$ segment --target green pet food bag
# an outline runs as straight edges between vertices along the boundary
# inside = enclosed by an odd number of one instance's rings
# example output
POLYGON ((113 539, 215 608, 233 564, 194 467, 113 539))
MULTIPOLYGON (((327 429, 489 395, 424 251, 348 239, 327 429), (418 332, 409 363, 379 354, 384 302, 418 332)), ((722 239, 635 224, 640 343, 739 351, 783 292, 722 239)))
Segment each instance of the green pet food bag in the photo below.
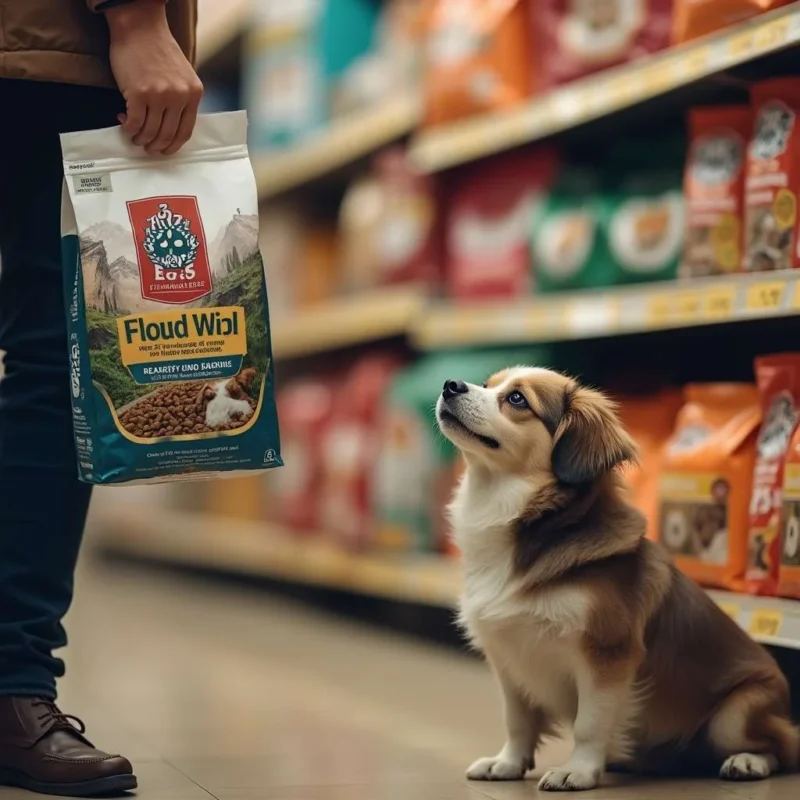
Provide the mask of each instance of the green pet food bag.
POLYGON ((258 212, 256 186, 246 144, 246 114, 237 112, 200 116, 191 141, 172 157, 151 157, 128 141, 119 127, 61 135, 65 177, 62 207, 62 241, 74 428, 80 480, 96 484, 176 480, 232 474, 282 465, 275 403, 268 307, 262 260, 258 247, 258 212))

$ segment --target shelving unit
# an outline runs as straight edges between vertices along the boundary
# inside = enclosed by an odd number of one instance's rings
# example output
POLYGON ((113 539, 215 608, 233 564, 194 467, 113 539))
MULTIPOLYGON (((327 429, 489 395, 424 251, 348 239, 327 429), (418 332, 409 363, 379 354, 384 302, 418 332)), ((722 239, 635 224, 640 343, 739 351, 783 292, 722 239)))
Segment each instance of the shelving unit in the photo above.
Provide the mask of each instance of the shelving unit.
MULTIPOLYGON (((116 506, 102 512, 95 520, 101 546, 106 553, 176 566, 219 571, 233 575, 291 582, 407 603, 444 608, 455 608, 460 588, 460 576, 457 561, 440 556, 419 554, 403 555, 346 552, 322 537, 293 535, 275 525, 210 518, 206 515, 160 511, 156 516, 148 511, 116 506)), ((761 643, 800 650, 800 602, 714 591, 709 593, 713 600, 743 628, 761 643)))
POLYGON ((471 118, 421 132, 413 140, 410 152, 414 163, 424 172, 436 172, 555 134, 646 101, 714 74, 800 42, 800 3, 794 3, 784 8, 732 27, 718 34, 597 74, 536 98, 514 110, 471 118))
POLYGON ((335 120, 328 126, 295 147, 255 159, 254 166, 260 199, 264 200, 317 179, 368 156, 380 148, 410 134, 420 118, 420 99, 415 94, 394 98, 376 108, 363 111, 335 120))

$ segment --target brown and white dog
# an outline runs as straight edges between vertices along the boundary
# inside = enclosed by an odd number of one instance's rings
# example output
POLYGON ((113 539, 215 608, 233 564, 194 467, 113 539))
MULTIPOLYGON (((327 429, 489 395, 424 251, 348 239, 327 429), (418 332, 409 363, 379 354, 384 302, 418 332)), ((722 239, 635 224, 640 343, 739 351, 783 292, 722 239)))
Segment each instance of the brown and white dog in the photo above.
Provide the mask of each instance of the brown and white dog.
POLYGON ((546 790, 578 790, 596 787, 607 764, 643 771, 718 770, 721 779, 759 780, 778 770, 795 770, 800 758, 800 736, 790 720, 788 683, 767 651, 754 642, 693 583, 676 570, 663 548, 645 539, 645 519, 627 503, 616 466, 635 458, 635 446, 618 421, 613 403, 602 394, 558 373, 539 368, 513 368, 492 376, 483 387, 454 380, 446 382, 436 408, 440 429, 464 454, 467 467, 450 507, 453 534, 464 559, 465 583, 459 618, 475 646, 484 652, 503 693, 507 740, 497 756, 479 759, 467 769, 467 778, 478 780, 518 780, 534 765, 533 754, 541 740, 564 726, 573 728, 575 745, 567 764, 545 772, 538 786, 546 790))
POLYGON ((254 368, 246 368, 231 379, 224 379, 203 386, 198 394, 198 402, 202 405, 205 415, 205 424, 212 428, 219 428, 232 422, 242 419, 248 419, 254 412, 253 408, 248 401, 249 392, 253 385, 257 374, 254 368))

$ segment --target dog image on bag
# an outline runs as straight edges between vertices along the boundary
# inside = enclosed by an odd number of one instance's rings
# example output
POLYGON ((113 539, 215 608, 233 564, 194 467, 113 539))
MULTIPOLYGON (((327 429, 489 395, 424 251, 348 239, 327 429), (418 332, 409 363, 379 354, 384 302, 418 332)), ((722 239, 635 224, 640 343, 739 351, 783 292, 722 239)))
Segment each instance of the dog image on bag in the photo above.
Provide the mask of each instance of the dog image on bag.
POLYGON ((629 504, 618 467, 636 458, 635 444, 619 422, 614 404, 603 394, 561 374, 540 368, 518 367, 496 373, 482 386, 455 379, 446 381, 435 410, 440 429, 462 452, 467 466, 449 507, 453 537, 463 556, 464 588, 460 603, 460 621, 474 646, 484 654, 502 690, 508 739, 496 755, 478 759, 466 772, 472 780, 521 780, 534 765, 535 751, 543 738, 566 726, 574 731, 574 750, 564 765, 544 772, 538 787, 549 792, 596 788, 607 765, 645 771, 707 768, 727 780, 760 780, 779 770, 794 771, 800 758, 800 734, 790 720, 789 685, 770 654, 755 642, 694 583, 676 569, 663 547, 645 538, 645 519, 629 504))

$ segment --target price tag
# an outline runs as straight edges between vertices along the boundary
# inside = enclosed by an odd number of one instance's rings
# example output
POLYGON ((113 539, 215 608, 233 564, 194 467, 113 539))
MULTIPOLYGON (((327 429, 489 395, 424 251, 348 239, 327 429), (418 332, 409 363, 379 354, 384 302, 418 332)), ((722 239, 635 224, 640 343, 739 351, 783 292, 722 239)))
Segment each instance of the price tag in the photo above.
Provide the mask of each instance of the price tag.
POLYGON ((646 324, 650 327, 663 327, 671 324, 674 315, 673 310, 674 297, 671 294, 663 293, 652 296, 647 303, 646 324))
POLYGON ((701 297, 700 293, 696 291, 683 291, 677 294, 675 305, 675 321, 684 324, 695 322, 699 319, 702 306, 701 297))
POLYGON ((687 81, 696 78, 704 76, 709 70, 710 58, 711 49, 707 46, 702 46, 691 49, 683 54, 679 63, 683 79, 687 81))
POLYGON ((614 78, 607 80, 605 94, 608 100, 608 105, 612 108, 624 107, 633 103, 638 99, 640 92, 638 77, 635 73, 627 72, 614 78))
POLYGON ((762 637, 775 637, 779 635, 782 624, 782 613, 778 611, 764 609, 753 611, 748 626, 748 633, 755 638, 762 637))
POLYGON ((729 319, 733 316, 736 294, 736 286, 725 286, 712 288, 706 291, 703 304, 703 314, 704 318, 717 321, 729 319))
POLYGON ((788 41, 790 29, 790 20, 785 17, 762 25, 755 31, 755 43, 756 49, 760 52, 768 52, 773 50, 784 44, 788 41))
POLYGON ((755 34, 751 31, 747 31, 730 38, 728 44, 728 52, 732 59, 738 62, 748 59, 753 55, 755 48, 755 34))
POLYGON ((761 282, 753 284, 747 288, 746 299, 746 307, 748 311, 765 312, 776 310, 781 306, 785 286, 784 282, 776 281, 769 282, 761 282))
POLYGON ((732 619, 737 620, 739 613, 739 606, 735 604, 722 602, 723 603, 718 603, 718 607, 728 616, 732 619))
POLYGON ((674 62, 670 59, 666 59, 643 70, 641 75, 642 83, 647 94, 653 96, 664 93, 675 85, 676 81, 676 72, 674 62))

